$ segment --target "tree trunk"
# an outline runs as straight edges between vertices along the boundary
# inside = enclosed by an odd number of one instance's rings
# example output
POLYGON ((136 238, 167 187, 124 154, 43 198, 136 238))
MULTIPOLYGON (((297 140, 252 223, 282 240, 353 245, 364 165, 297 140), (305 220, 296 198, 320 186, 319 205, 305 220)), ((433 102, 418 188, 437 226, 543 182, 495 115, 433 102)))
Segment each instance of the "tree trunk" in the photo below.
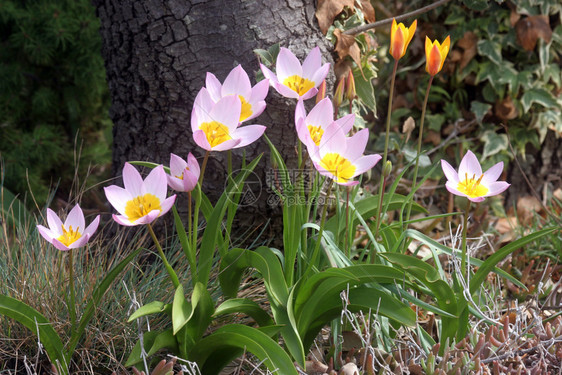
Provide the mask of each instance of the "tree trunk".
MULTIPOLYGON (((266 49, 277 42, 289 48, 301 59, 317 44, 321 47, 325 61, 331 61, 326 41, 318 29, 314 14, 315 8, 312 0, 270 0, 266 1, 238 0, 229 1, 219 0, 198 1, 174 0, 93 0, 100 18, 103 50, 112 102, 110 114, 114 124, 113 174, 119 176, 125 161, 144 160, 168 165, 171 151, 184 158, 192 151, 200 161, 205 152, 194 144, 190 124, 190 116, 194 97, 204 84, 206 71, 213 72, 221 82, 234 66, 241 64, 251 77, 260 68, 253 50, 257 48, 266 49)), ((294 129, 294 101, 285 100, 271 89, 267 99, 267 110, 252 123, 267 125, 266 134, 271 138, 292 167, 296 165, 296 136, 294 129)), ((266 233, 267 240, 275 236, 281 238, 279 209, 274 209, 266 203, 268 194, 264 186, 258 202, 250 207, 244 206, 237 216, 244 221, 236 226, 242 229, 254 228, 270 220, 274 221, 266 233)), ((205 174, 204 189, 215 202, 224 189, 227 173, 225 153, 213 152, 205 174)), ((256 176, 264 184, 266 171, 270 168, 269 153, 264 140, 245 148, 247 160, 251 160, 260 153, 265 152, 256 176)), ((242 151, 236 150, 233 157, 235 167, 240 164, 242 151)), ((186 207, 185 197, 181 196, 178 202, 179 209, 186 207)))

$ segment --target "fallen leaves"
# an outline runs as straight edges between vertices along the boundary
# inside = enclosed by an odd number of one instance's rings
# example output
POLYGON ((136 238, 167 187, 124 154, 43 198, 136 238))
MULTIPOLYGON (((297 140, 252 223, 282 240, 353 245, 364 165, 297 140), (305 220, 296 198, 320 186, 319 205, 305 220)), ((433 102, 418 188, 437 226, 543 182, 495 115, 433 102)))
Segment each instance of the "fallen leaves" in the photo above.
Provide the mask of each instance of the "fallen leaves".
POLYGON ((353 9, 354 7, 354 0, 319 0, 315 14, 322 32, 325 35, 332 24, 337 15, 341 13, 346 6, 353 9))
POLYGON ((541 15, 531 16, 519 19, 515 25, 515 29, 518 43, 527 51, 531 51, 535 49, 537 42, 539 38, 543 39, 546 43, 550 42, 552 35, 552 31, 550 27, 548 17, 541 15))
POLYGON ((344 34, 340 29, 334 29, 334 36, 336 36, 337 41, 336 45, 335 50, 338 54, 338 56, 342 61, 346 56, 350 56, 357 65, 357 66, 361 68, 361 62, 360 49, 353 35, 348 35, 344 34))

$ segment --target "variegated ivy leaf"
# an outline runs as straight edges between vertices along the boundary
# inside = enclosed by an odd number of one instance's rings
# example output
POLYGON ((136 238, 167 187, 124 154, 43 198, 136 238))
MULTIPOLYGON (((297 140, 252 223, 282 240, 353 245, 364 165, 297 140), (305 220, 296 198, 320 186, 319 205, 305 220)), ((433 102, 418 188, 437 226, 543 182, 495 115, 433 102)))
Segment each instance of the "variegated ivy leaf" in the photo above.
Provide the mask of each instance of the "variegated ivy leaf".
POLYGON ((544 89, 538 88, 534 88, 524 92, 523 96, 521 98, 521 103, 525 112, 528 112, 533 103, 538 104, 546 108, 552 108, 559 107, 554 96, 548 91, 544 89))
POLYGON ((490 156, 498 153, 507 149, 508 147, 508 139, 506 134, 498 134, 494 131, 490 130, 483 133, 480 139, 484 142, 483 159, 485 159, 490 156))
POLYGON ((477 46, 478 54, 482 56, 487 57, 494 63, 499 66, 502 63, 501 44, 497 42, 487 39, 485 39, 478 41, 477 46))
POLYGON ((478 122, 478 123, 482 123, 482 121, 484 117, 492 107, 491 104, 479 102, 480 101, 472 101, 471 104, 471 110, 475 115, 478 122))

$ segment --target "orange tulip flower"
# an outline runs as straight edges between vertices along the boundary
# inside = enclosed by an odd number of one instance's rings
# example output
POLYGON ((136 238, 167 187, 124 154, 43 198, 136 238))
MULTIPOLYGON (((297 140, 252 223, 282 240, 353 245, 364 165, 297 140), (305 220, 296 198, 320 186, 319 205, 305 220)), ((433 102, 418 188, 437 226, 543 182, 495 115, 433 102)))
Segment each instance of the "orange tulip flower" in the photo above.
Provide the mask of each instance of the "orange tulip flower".
POLYGON ((444 41, 441 45, 436 39, 433 43, 426 35, 425 45, 426 57, 426 71, 432 76, 436 75, 442 68, 445 60, 450 48, 450 39, 449 35, 444 41))
POLYGON ((409 28, 406 28, 404 24, 402 23, 397 24, 393 18, 390 37, 391 37, 389 53, 392 55, 395 60, 398 60, 405 55, 408 46, 412 39, 416 29, 417 25, 417 20, 414 21, 409 28))

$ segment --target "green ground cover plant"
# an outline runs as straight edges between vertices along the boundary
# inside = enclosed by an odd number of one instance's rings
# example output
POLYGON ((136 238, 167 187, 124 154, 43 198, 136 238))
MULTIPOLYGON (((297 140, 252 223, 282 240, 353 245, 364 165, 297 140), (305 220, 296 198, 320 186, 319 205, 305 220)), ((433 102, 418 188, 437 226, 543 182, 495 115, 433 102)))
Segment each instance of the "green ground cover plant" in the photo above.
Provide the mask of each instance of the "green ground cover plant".
MULTIPOLYGON (((416 19, 405 23, 392 19, 388 45, 390 72, 386 123, 377 141, 382 155, 366 152, 372 133, 366 121, 355 120, 374 108, 373 90, 365 90, 357 75, 368 82, 374 74, 373 60, 352 58, 331 99, 322 84, 331 66, 322 63, 319 47, 312 49, 302 63, 290 50, 278 45, 258 51, 263 79, 254 85, 241 66, 235 67, 222 83, 210 71, 192 106, 191 130, 195 142, 205 153, 201 163, 190 153, 186 159, 171 153, 169 167, 142 160, 124 163, 122 185, 105 186, 105 196, 116 212, 111 219, 121 227, 115 240, 93 239, 100 218, 84 215, 78 203, 65 215, 47 209, 45 217, 35 218, 13 194, 2 195, 2 229, 0 307, 1 347, 10 353, 9 339, 31 331, 36 337, 23 343, 26 353, 39 351, 34 360, 9 358, 7 365, 60 374, 123 371, 134 366, 133 372, 209 374, 239 373, 244 369, 261 373, 298 374, 361 374, 414 372, 430 374, 548 372, 560 367, 562 348, 562 317, 556 307, 560 297, 560 200, 555 196, 507 238, 492 235, 492 226, 482 222, 487 210, 511 185, 503 179, 505 164, 498 152, 478 151, 472 139, 464 139, 449 156, 432 160, 423 149, 424 123, 433 125, 431 103, 447 102, 449 93, 436 83, 445 72, 457 37, 437 34, 425 36, 423 94, 418 133, 392 134, 396 78, 408 71, 408 54, 419 26, 416 19), (249 176, 264 157, 241 161, 242 169, 232 172, 232 149, 246 146, 263 137, 268 144, 272 175, 269 188, 274 202, 283 209, 282 249, 266 245, 241 249, 231 237, 232 227, 249 176), (266 109, 266 95, 286 96, 295 107, 295 130, 299 136, 297 168, 292 169, 267 137, 266 127, 253 122, 266 109), (227 152, 228 173, 225 191, 215 203, 204 194, 205 172, 210 153, 227 152), (450 207, 437 213, 427 201, 417 199, 430 177, 444 181, 438 189, 449 196, 450 207), (154 222, 167 213, 175 216, 173 233, 155 233, 154 222), (177 194, 187 194, 187 224, 182 220, 176 206, 177 194), (88 353, 97 351, 100 357, 93 368, 88 353), (530 268, 520 261, 533 258, 530 268), (408 158, 404 154, 412 137, 408 158)), ((367 6, 351 15, 359 25, 370 17, 367 6)), ((479 1, 466 4, 476 8, 500 5, 479 1)), ((365 48, 367 34, 354 41, 365 48)))

